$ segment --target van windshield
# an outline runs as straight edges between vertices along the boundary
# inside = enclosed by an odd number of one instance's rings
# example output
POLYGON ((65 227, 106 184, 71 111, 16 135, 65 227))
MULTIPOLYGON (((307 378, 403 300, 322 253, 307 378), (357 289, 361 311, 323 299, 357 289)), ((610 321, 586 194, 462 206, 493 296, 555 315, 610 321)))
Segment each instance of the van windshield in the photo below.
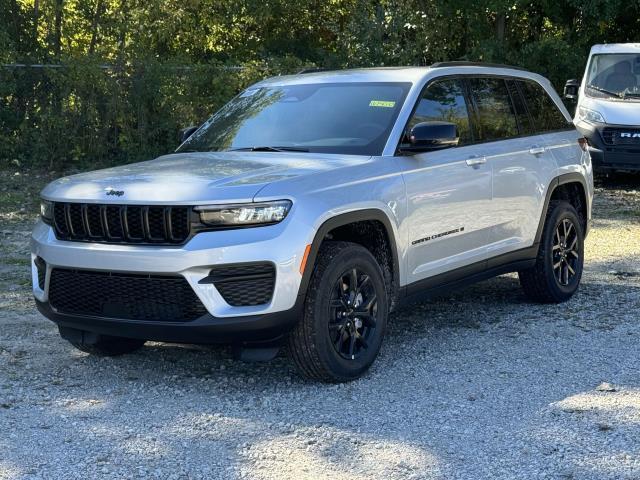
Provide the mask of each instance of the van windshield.
POLYGON ((640 53, 630 53, 628 54, 603 54, 593 55, 587 70, 586 94, 591 97, 637 101, 640 100, 640 53))
POLYGON ((177 151, 220 151, 224 150, 317 152, 364 155, 381 155, 385 145, 411 84, 407 83, 379 83, 345 82, 259 87, 246 90, 228 103, 214 115, 180 147, 177 151))

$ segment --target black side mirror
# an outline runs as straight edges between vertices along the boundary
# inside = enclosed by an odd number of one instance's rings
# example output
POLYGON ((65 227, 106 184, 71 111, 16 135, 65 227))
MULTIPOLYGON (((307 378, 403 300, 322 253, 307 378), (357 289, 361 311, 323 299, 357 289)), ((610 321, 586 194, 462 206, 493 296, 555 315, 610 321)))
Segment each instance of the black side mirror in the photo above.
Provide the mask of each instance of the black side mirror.
POLYGON ((197 126, 190 126, 179 131, 179 137, 178 139, 180 143, 181 144, 185 142, 199 127, 197 126))
POLYGON ((401 148, 402 151, 419 152, 437 150, 457 146, 459 141, 459 137, 456 124, 440 121, 429 121, 419 123, 412 127, 406 134, 409 145, 401 148))
POLYGON ((564 97, 569 100, 577 99, 579 90, 580 82, 576 79, 571 79, 566 82, 564 89, 564 97))

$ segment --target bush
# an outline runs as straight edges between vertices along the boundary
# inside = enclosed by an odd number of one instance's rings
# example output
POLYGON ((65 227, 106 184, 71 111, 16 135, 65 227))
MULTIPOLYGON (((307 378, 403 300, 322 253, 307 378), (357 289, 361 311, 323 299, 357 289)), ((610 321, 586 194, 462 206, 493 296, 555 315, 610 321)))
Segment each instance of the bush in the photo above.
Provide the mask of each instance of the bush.
POLYGON ((152 158, 171 151, 177 146, 179 129, 199 124, 242 89, 260 79, 284 70, 293 71, 302 67, 296 59, 286 58, 268 62, 254 62, 239 68, 216 64, 185 66, 151 61, 115 68, 80 62, 65 65, 60 68, 0 68, 0 167, 16 164, 26 167, 44 167, 56 170, 110 165, 152 158))

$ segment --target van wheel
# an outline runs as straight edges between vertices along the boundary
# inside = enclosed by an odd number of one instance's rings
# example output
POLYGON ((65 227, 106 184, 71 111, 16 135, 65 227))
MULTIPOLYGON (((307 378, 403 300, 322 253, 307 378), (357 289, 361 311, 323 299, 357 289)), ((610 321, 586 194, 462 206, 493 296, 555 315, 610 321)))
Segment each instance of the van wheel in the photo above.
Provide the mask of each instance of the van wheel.
POLYGON ((145 344, 145 340, 136 339, 105 335, 64 327, 59 327, 60 335, 77 349, 86 353, 98 356, 117 356, 133 352, 139 349, 145 344))
POLYGON ((566 301, 571 298, 578 288, 583 270, 584 254, 584 235, 582 224, 574 207, 566 201, 551 201, 549 206, 535 267, 518 272, 520 281, 525 293, 531 300, 542 303, 558 303, 566 301))
POLYGON ((288 340, 289 352, 299 371, 308 378, 328 382, 343 382, 357 379, 372 365, 380 349, 386 329, 388 314, 388 299, 382 270, 371 253, 363 247, 355 243, 327 241, 321 246, 307 292, 303 316, 290 334, 288 340))

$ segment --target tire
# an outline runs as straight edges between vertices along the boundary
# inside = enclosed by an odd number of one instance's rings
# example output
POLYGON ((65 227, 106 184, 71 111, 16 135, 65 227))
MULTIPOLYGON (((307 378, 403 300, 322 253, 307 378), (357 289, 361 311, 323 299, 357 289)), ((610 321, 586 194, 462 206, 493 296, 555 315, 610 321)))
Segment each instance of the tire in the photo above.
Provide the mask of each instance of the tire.
POLYGON ((307 291, 303 316, 288 336, 288 349, 294 363, 302 375, 310 379, 333 383, 351 381, 363 375, 373 363, 379 352, 386 329, 388 317, 388 297, 382 270, 371 253, 363 247, 355 243, 327 241, 321 246, 307 291))
POLYGON ((77 349, 89 354, 99 356, 117 356, 133 352, 139 349, 145 344, 145 340, 136 339, 105 335, 73 329, 60 327, 60 332, 61 336, 77 349))
POLYGON ((535 266, 529 269, 518 272, 520 283, 527 297, 532 300, 539 303, 559 303, 569 300, 578 289, 583 271, 584 253, 584 234, 581 221, 574 207, 566 201, 552 201, 549 205, 535 266), (568 231, 566 237, 565 227, 568 231))

